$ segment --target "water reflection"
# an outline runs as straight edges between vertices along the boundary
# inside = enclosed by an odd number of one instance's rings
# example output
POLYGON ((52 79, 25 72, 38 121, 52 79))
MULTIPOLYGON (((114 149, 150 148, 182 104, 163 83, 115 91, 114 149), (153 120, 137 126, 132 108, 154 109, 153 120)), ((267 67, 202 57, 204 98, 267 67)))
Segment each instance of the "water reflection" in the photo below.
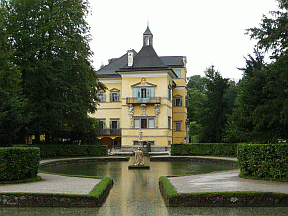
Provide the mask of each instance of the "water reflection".
POLYGON ((114 179, 114 185, 106 201, 102 207, 98 208, 0 208, 0 215, 90 215, 123 215, 127 216, 142 215, 220 215, 271 215, 271 213, 279 215, 288 215, 288 208, 210 208, 166 207, 159 190, 158 181, 160 176, 183 175, 190 175, 233 168, 228 166, 211 164, 204 164, 192 162, 177 161, 165 162, 150 162, 149 158, 145 158, 145 164, 150 165, 150 170, 128 170, 128 165, 133 164, 134 160, 118 162, 89 162, 66 164, 59 165, 45 168, 46 171, 69 174, 76 174, 94 176, 108 176, 114 179))

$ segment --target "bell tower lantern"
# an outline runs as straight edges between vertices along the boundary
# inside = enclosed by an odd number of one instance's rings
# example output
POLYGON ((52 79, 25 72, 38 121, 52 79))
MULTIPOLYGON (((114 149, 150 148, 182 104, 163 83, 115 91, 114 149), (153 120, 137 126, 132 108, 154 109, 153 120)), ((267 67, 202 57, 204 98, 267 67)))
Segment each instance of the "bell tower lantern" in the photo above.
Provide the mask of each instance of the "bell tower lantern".
POLYGON ((150 30, 148 25, 147 28, 145 32, 143 34, 143 46, 153 46, 153 35, 150 30))

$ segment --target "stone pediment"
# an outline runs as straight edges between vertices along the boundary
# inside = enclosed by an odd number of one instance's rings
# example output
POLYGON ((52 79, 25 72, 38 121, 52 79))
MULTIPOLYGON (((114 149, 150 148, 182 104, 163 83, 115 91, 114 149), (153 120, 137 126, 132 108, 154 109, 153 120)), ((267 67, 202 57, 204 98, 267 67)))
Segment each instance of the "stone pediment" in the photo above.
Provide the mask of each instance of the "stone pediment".
POLYGON ((174 98, 182 98, 184 96, 177 94, 172 97, 174 98))
POLYGON ((155 87, 158 86, 154 84, 149 82, 146 82, 145 78, 142 78, 142 81, 134 84, 130 86, 133 87, 155 87))
POLYGON ((120 90, 116 88, 113 88, 108 91, 112 92, 120 92, 120 90))

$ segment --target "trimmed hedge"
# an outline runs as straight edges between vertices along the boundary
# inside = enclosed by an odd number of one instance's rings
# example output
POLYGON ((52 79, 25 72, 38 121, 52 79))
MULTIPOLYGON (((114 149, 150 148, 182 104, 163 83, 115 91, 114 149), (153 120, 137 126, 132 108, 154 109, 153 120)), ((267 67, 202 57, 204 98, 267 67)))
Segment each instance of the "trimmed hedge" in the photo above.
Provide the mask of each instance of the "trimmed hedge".
POLYGON ((211 156, 227 156, 236 157, 237 155, 237 143, 201 143, 193 144, 172 144, 171 147, 171 155, 175 156, 177 155, 181 156, 186 155, 199 155, 204 156, 202 155, 211 156))
POLYGON ((39 164, 40 158, 40 150, 39 148, 27 147, 6 147, 4 148, 0 148, 0 181, 12 181, 16 180, 32 178, 36 178, 38 171, 39 164))
POLYGON ((108 156, 108 146, 106 145, 61 145, 57 144, 59 145, 42 145, 36 146, 40 148, 40 154, 41 158, 61 157, 65 157, 86 156, 108 156))
POLYGON ((238 162, 240 170, 240 176, 245 177, 253 177, 263 179, 288 180, 288 144, 238 144, 238 162))

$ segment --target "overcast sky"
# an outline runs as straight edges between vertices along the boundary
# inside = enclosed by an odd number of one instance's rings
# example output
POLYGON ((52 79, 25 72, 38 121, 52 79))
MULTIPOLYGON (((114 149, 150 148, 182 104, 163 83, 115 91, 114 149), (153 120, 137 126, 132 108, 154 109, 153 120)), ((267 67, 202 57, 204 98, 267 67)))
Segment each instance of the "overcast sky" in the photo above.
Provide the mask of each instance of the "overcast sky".
POLYGON ((278 9, 276 0, 160 0, 90 0, 92 15, 88 17, 88 22, 91 28, 92 40, 90 44, 91 48, 94 53, 93 60, 93 64, 96 70, 100 69, 101 64, 108 64, 108 59, 120 57, 129 49, 135 49, 138 53, 142 46, 142 38, 147 26, 147 22, 149 19, 149 26, 154 38, 153 45, 155 50, 159 56, 187 56, 187 76, 198 75, 204 76, 204 70, 213 64, 218 71, 226 78, 240 79, 243 73, 236 68, 245 66, 245 62, 243 56, 253 52, 253 47, 257 41, 251 41, 249 36, 245 34, 245 29, 259 26, 263 14, 268 15, 269 11, 274 11, 278 9))

